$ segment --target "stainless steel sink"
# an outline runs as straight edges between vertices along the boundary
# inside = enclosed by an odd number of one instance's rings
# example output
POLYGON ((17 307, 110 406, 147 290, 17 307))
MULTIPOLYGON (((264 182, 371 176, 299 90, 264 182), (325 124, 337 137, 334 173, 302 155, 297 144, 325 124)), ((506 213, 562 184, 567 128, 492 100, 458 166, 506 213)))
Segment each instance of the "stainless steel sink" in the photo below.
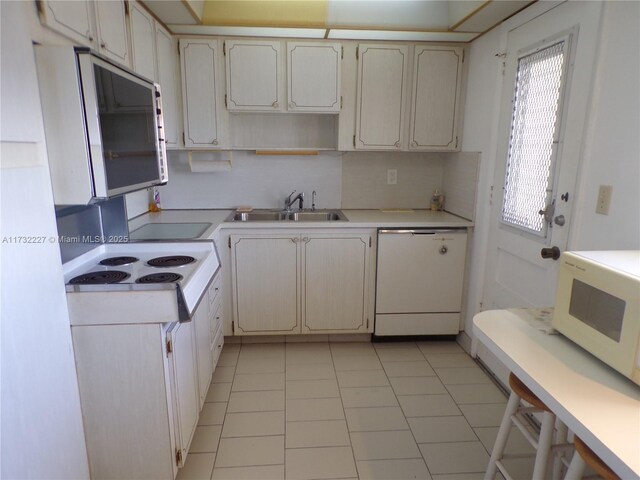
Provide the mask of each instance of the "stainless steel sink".
POLYGON ((316 222, 348 221, 340 210, 326 210, 306 211, 288 212, 284 211, 262 210, 255 210, 251 212, 233 212, 227 219, 227 221, 241 222, 276 221, 316 222))

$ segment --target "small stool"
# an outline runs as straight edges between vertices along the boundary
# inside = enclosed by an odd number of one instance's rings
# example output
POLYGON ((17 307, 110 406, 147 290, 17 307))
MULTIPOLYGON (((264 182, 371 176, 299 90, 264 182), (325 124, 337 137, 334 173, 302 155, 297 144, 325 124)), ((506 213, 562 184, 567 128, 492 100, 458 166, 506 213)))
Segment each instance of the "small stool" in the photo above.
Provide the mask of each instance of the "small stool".
MULTIPOLYGON (((512 423, 520 430, 536 451, 532 480, 547 480, 546 472, 553 441, 556 415, 520 380, 512 372, 509 377, 509 384, 511 388, 511 393, 497 436, 485 475, 483 480, 493 480, 498 469, 507 479, 511 478, 501 461, 504 457, 504 453, 512 423), (542 412, 542 423, 540 433, 537 439, 529 432, 523 422, 516 415, 526 413, 535 413, 542 412), (532 407, 526 407, 520 406, 521 399, 532 405, 532 407)), ((566 440, 567 430, 565 425, 559 422, 557 439, 562 445, 566 440)), ((559 476, 560 469, 558 464, 558 468, 554 467, 554 477, 559 476)))
POLYGON ((615 474, 580 438, 574 435, 575 452, 572 459, 566 474, 565 480, 577 480, 581 479, 587 466, 591 468, 594 472, 606 480, 620 480, 620 477, 615 474))

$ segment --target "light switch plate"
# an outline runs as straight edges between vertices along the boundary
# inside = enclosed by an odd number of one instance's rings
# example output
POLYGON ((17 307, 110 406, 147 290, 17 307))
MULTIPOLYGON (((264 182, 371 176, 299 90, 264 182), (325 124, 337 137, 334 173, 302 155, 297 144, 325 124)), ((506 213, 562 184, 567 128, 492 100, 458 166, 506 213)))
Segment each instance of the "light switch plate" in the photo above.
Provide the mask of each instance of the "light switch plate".
POLYGON ((388 169, 387 172, 387 184, 389 185, 393 185, 397 184, 397 170, 395 169, 388 169))
POLYGON ((612 185, 600 185, 598 195, 596 209, 596 214, 608 215, 611 201, 612 193, 612 185))

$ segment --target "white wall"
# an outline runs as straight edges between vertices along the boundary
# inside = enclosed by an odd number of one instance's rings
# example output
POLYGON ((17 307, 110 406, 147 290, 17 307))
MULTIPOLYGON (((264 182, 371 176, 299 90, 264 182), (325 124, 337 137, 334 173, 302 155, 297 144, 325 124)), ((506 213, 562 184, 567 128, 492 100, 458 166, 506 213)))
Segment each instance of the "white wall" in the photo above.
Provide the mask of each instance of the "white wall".
POLYGON ((1 477, 8 479, 81 479, 89 476, 64 285, 59 249, 55 240, 57 234, 34 59, 31 26, 37 21, 34 2, 1 2, 1 85, 0 98, 1 122, 0 133, 1 219, 0 234, 2 238, 33 236, 37 240, 33 243, 1 243, 1 333, 2 393, 1 432, 1 477))
MULTIPOLYGON (((639 40, 640 2, 606 2, 604 13, 593 93, 591 97, 590 114, 583 140, 581 166, 575 200, 568 246, 569 250, 600 249, 640 249, 640 109, 639 40), (598 184, 609 184, 614 186, 613 199, 609 216, 594 214, 598 184)), ((469 58, 469 79, 464 117, 464 134, 462 151, 481 151, 481 167, 472 258, 465 330, 468 335, 472 334, 472 317, 480 308, 489 230, 490 207, 498 132, 500 94, 502 89, 502 59, 495 55, 505 51, 508 31, 551 8, 558 2, 538 2, 472 43, 469 58)))

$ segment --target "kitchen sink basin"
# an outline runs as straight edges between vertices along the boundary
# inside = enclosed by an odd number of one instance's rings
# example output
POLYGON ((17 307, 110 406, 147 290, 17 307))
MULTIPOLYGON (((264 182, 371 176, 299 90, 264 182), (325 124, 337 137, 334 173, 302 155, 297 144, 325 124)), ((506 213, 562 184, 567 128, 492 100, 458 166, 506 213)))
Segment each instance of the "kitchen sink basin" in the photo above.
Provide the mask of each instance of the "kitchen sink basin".
POLYGON ((286 221, 309 222, 319 222, 348 221, 340 210, 327 210, 305 211, 289 212, 283 211, 261 210, 255 210, 251 212, 233 212, 227 219, 227 221, 251 222, 258 221, 286 221))

